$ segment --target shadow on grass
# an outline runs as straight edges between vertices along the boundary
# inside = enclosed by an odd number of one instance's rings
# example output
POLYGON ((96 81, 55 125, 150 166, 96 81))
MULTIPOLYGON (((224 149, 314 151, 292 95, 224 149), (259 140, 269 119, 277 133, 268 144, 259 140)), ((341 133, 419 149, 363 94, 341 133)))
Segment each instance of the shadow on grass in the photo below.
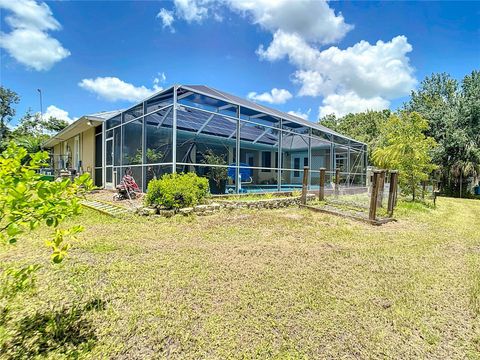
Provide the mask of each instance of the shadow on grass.
POLYGON ((92 322, 85 315, 90 312, 95 311, 104 310, 106 305, 104 301, 95 298, 87 303, 63 308, 53 311, 38 312, 13 321, 8 323, 2 324, 9 334, 6 340, 0 347, 0 351, 7 359, 29 359, 41 355, 48 355, 52 353, 58 355, 62 354, 68 357, 76 357, 81 353, 90 350, 95 344, 97 340, 92 322))

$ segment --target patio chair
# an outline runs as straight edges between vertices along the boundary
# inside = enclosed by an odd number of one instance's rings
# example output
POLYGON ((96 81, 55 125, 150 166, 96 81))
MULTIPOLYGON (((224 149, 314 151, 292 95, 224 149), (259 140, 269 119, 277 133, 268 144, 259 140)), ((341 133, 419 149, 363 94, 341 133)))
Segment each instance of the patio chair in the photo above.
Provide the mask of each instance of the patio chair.
POLYGON ((132 175, 132 171, 131 168, 127 168, 123 177, 119 185, 116 186, 117 194, 114 195, 114 200, 124 200, 128 199, 130 200, 138 198, 142 196, 142 192, 132 175))

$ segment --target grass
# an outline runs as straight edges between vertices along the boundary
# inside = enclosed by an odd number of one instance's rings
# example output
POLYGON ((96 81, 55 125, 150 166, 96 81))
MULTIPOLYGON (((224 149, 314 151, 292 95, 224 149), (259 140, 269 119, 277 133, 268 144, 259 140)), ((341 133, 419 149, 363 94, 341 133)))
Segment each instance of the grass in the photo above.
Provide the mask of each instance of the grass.
POLYGON ((89 210, 71 223, 81 223, 87 228, 70 252, 70 257, 60 266, 51 266, 39 232, 23 239, 14 247, 0 248, 0 266, 24 263, 42 263, 35 292, 21 294, 0 318, 0 358, 170 358, 174 359, 273 358, 383 358, 480 359, 480 201, 439 198, 436 209, 415 203, 400 203, 397 212, 399 221, 378 227, 299 209, 225 211, 208 217, 142 218, 114 219, 89 210))
POLYGON ((264 200, 277 199, 291 197, 299 197, 302 193, 299 191, 293 191, 288 194, 284 192, 279 193, 275 192, 257 193, 249 193, 238 195, 233 194, 225 196, 217 197, 212 197, 210 202, 234 201, 246 201, 244 202, 264 200))

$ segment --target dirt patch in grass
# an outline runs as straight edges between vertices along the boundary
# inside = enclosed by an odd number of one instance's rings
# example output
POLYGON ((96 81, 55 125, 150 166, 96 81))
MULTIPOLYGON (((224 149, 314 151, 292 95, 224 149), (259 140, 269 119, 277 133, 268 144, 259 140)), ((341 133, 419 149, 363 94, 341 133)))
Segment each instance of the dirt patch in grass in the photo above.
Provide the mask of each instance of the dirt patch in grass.
POLYGON ((127 208, 128 209, 133 209, 139 206, 143 205, 143 194, 139 197, 134 199, 120 200, 121 201, 114 200, 114 196, 117 192, 113 190, 107 190, 103 189, 101 190, 97 190, 87 195, 87 199, 110 203, 127 208))

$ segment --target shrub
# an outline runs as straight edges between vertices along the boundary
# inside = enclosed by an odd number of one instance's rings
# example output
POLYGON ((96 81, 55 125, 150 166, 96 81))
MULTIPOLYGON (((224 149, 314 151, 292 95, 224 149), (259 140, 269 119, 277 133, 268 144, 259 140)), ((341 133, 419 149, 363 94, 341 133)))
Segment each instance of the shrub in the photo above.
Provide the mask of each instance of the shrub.
POLYGON ((180 174, 165 174, 159 179, 155 179, 149 182, 145 201, 147 205, 158 205, 163 206, 169 209, 175 209, 194 206, 202 202, 209 194, 209 184, 208 179, 197 176, 194 172, 180 174))

